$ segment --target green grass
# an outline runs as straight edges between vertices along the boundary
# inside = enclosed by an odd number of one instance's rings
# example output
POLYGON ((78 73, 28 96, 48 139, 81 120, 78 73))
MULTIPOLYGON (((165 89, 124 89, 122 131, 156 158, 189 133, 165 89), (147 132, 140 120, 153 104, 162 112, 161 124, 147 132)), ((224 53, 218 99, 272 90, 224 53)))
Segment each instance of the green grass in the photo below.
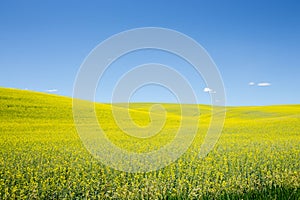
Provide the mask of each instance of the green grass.
MULTIPOLYGON (((186 113, 183 117, 192 120, 196 118, 194 110, 195 106, 199 107, 201 112, 197 137, 187 152, 174 163, 160 170, 147 173, 128 173, 115 170, 102 164, 91 156, 84 147, 78 135, 73 121, 72 106, 72 99, 64 97, 28 91, 0 88, 0 199, 146 199, 300 199, 300 105, 289 105, 254 107, 228 107, 226 120, 222 134, 215 148, 203 160, 196 157, 210 122, 210 106, 204 105, 185 105, 191 111, 186 113)), ((148 139, 137 139, 124 134, 118 128, 111 113, 112 106, 107 104, 96 104, 96 111, 98 120, 102 125, 109 139, 115 144, 130 151, 145 152, 160 148, 174 138, 175 132, 179 126, 181 113, 178 104, 163 104, 164 108, 168 111, 166 122, 163 130, 158 134, 148 139)), ((130 104, 130 114, 135 123, 140 126, 146 126, 151 121, 148 112, 152 104, 137 104, 130 104)), ((118 113, 122 115, 126 110, 122 104, 117 104, 118 113)), ((153 115, 160 116, 159 111, 153 115)))

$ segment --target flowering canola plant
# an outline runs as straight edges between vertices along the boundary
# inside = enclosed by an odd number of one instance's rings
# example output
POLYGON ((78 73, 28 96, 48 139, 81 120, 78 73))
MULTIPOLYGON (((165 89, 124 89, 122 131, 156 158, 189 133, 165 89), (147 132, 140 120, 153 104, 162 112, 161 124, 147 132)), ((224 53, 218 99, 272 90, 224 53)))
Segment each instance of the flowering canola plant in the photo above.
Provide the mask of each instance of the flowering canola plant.
MULTIPOLYGON (((191 118, 199 117, 199 125, 198 132, 192 144, 184 154, 175 162, 162 169, 146 173, 129 173, 116 170, 109 167, 95 159, 83 145, 76 131, 72 113, 72 99, 64 97, 28 91, 0 88, 0 199, 229 199, 300 199, 300 105, 291 105, 252 107, 227 107, 226 120, 222 134, 212 151, 204 158, 199 158, 198 153, 210 123, 211 107, 207 105, 187 105, 191 107, 196 106, 200 108, 201 116, 196 116, 191 112, 182 117, 178 104, 162 104, 167 113, 166 121, 162 130, 157 134, 147 139, 130 137, 122 132, 115 122, 111 111, 113 106, 119 107, 122 114, 122 104, 111 105, 107 104, 95 104, 97 118, 108 138, 113 144, 128 151, 134 151, 138 153, 149 152, 160 148, 172 141, 180 124, 180 117, 191 118)), ((129 111, 133 121, 140 126, 146 126, 151 120, 149 116, 149 109, 152 103, 131 103, 129 111)), ((184 144, 186 138, 182 137, 180 141, 184 144)))

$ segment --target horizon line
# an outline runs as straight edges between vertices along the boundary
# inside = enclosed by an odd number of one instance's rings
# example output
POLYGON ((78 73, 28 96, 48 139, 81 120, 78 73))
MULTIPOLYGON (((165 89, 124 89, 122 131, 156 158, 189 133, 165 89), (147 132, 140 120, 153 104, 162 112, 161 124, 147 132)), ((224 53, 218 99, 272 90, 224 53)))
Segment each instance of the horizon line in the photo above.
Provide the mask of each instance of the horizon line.
MULTIPOLYGON (((156 102, 144 101, 140 101, 120 102, 110 102, 92 101, 84 99, 78 99, 80 100, 87 101, 95 103, 104 104, 125 104, 129 103, 138 104, 173 104, 182 105, 180 104, 187 105, 196 105, 215 106, 219 106, 217 105, 201 103, 193 104, 195 103, 188 103, 164 102, 156 102)), ((40 93, 45 95, 56 96, 73 99, 77 99, 72 96, 64 95, 52 92, 42 91, 33 90, 29 89, 23 89, 19 88, 7 87, 0 86, 0 89, 7 89, 24 91, 36 93, 40 93)), ((277 104, 257 105, 226 105, 223 107, 258 107, 277 106, 300 106, 300 101, 299 103, 281 104, 277 104)))

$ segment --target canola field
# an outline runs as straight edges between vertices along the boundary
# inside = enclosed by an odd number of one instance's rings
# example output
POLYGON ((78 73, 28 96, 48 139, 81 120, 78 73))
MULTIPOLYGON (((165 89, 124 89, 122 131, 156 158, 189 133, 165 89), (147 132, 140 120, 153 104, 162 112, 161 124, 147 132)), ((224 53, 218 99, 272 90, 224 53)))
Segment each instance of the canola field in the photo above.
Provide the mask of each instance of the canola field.
MULTIPOLYGON (((197 116, 193 112, 187 113, 182 117, 193 120, 199 116, 199 127, 195 139, 187 151, 175 162, 162 169, 145 173, 129 173, 116 170, 103 164, 93 157, 84 146, 76 130, 73 118, 71 98, 28 91, 0 88, 0 199, 300 199, 300 105, 290 105, 251 107, 228 107, 223 131, 217 143, 211 152, 204 158, 198 158, 199 148, 205 137, 211 118, 211 107, 206 105, 185 105, 190 107, 199 106, 201 115, 197 116)), ((148 140, 133 138, 123 133, 118 127, 112 115, 112 106, 116 106, 121 114, 126 111, 122 104, 111 105, 107 104, 95 104, 97 118, 108 137, 114 144, 129 151, 147 152, 160 148, 172 140, 180 124, 181 115, 179 105, 173 104, 164 104, 163 106, 167 112, 166 121, 162 131, 148 140)), ((149 109, 152 103, 132 103, 130 107, 130 114, 135 123, 140 126, 148 125, 150 120, 149 109)), ((182 143, 186 142, 183 137, 182 143)))

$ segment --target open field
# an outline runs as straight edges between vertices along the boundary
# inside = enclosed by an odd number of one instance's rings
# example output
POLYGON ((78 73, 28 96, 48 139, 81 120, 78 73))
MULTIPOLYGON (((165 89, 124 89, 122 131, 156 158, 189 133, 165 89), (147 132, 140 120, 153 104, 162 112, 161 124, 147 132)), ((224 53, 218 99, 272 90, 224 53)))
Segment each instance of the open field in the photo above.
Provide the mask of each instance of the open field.
MULTIPOLYGON (((20 90, 0 88, 0 199, 96 199, 213 199, 300 199, 300 105, 290 105, 255 107, 228 107, 226 120, 222 135, 214 149, 203 159, 198 158, 199 147, 205 136, 210 120, 210 106, 200 105, 200 117, 198 134, 188 151, 174 163, 160 170, 147 173, 128 173, 114 170, 100 163, 90 155, 83 145, 76 131, 73 119, 71 98, 20 90)), ((122 133, 115 124, 111 112, 111 105, 105 104, 96 104, 96 111, 98 119, 112 142, 122 148, 132 151, 146 152, 157 149, 172 140, 180 123, 180 114, 178 104, 165 104, 164 108, 168 111, 167 118, 163 131, 148 140, 134 139, 122 133)), ((150 120, 148 113, 151 104, 137 104, 130 104, 130 115, 139 126, 146 126, 150 120)), ((182 116, 188 119, 195 119, 193 111, 182 116)), ((119 104, 117 106, 121 113, 126 110, 119 104)), ((191 107, 198 105, 187 105, 191 107)))

